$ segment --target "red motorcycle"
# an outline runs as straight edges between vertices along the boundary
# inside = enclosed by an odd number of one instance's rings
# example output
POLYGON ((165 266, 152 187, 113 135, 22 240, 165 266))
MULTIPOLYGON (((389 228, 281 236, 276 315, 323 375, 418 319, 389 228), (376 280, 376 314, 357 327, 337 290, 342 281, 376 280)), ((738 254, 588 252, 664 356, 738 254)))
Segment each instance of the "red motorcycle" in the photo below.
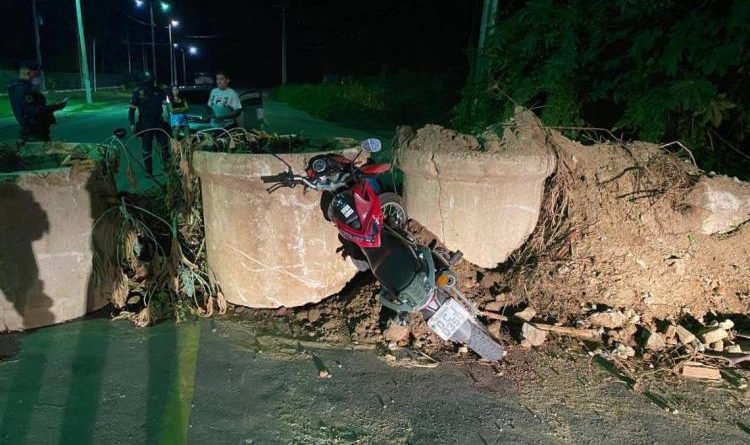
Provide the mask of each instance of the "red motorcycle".
POLYGON ((278 156, 274 155, 288 166, 288 170, 281 174, 261 177, 263 182, 274 184, 267 190, 271 193, 283 187, 299 186, 324 192, 322 207, 327 218, 335 223, 346 252, 360 270, 370 269, 381 285, 380 299, 384 306, 396 312, 399 320, 404 320, 403 313, 420 312, 434 332, 444 339, 463 343, 487 360, 500 360, 504 355, 503 346, 491 336, 482 322, 477 318, 478 312, 475 307, 459 290, 451 268, 461 257, 461 251, 452 253, 444 249, 421 245, 404 230, 408 217, 401 197, 394 193, 381 193, 377 177, 390 170, 390 164, 365 164, 356 162, 362 152, 374 153, 381 150, 381 142, 375 138, 362 142, 362 149, 353 160, 337 154, 318 155, 310 159, 304 175, 295 174, 291 166, 278 156))

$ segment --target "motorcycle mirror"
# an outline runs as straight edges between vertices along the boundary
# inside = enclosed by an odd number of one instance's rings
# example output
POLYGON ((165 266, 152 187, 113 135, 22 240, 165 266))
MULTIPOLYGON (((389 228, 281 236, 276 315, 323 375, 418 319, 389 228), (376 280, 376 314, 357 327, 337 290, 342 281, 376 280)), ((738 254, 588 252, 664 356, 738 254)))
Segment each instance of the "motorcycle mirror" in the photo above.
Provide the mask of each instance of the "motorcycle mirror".
POLYGON ((280 156, 264 147, 259 147, 261 150, 270 155, 274 157, 284 164, 287 168, 287 172, 291 174, 293 174, 293 169, 291 165, 285 160, 280 156))
POLYGON ((125 138, 127 134, 127 130, 123 128, 115 128, 117 129, 113 130, 113 135, 119 139, 121 139, 121 140, 125 138))
POLYGON ((368 153, 374 153, 379 152, 382 148, 382 144, 380 140, 375 138, 365 139, 361 144, 361 146, 364 151, 368 153))

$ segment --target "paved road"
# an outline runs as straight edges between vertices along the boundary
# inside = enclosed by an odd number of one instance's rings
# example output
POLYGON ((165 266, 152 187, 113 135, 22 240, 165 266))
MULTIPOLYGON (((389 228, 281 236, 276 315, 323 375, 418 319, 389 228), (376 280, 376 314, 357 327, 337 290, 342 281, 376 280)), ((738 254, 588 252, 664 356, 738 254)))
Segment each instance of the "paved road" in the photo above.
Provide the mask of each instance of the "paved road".
MULTIPOLYGON (((107 140, 115 128, 122 127, 128 128, 127 113, 128 104, 124 102, 101 110, 81 112, 67 112, 57 113, 59 123, 53 127, 52 133, 53 139, 62 141, 95 143, 107 140)), ((333 136, 344 136, 362 139, 375 136, 390 137, 388 132, 375 134, 344 127, 315 118, 306 113, 270 99, 266 99, 264 105, 267 127, 268 131, 283 133, 292 133, 311 138, 333 136)), ((11 118, 1 118, 0 123, 0 140, 16 139, 18 131, 17 123, 11 118)))
MULTIPOLYGON (((546 361, 543 351, 528 358, 546 363, 536 368, 541 379, 514 385, 508 379, 495 376, 493 368, 476 363, 445 363, 434 369, 391 367, 373 353, 280 343, 269 336, 269 326, 241 320, 212 319, 138 329, 123 321, 111 321, 100 318, 38 330, 21 338, 20 353, 0 364, 0 443, 19 445, 157 444, 238 445, 422 444, 426 445, 565 444, 748 444, 748 412, 734 412, 743 422, 728 419, 720 404, 734 403, 729 398, 712 407, 712 416, 670 413, 601 370, 577 366, 575 362, 546 361), (319 378, 320 367, 330 370, 332 378, 319 378)), ((717 397, 708 392, 695 395, 703 401, 717 397)), ((3 346, 14 339, 0 335, 0 354, 3 346)))

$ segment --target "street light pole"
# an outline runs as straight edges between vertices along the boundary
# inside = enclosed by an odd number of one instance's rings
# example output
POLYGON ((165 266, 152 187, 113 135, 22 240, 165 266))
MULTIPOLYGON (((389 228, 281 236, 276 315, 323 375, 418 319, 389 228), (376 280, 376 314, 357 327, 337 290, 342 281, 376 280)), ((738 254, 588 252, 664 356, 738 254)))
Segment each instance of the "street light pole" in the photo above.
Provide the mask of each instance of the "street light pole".
MULTIPOLYGON (((36 52, 37 63, 42 66, 42 59, 40 43, 39 20, 37 9, 37 5, 36 0, 32 0, 32 9, 33 15, 35 36, 36 52)), ((46 77, 42 70, 41 82, 42 80, 42 90, 46 91, 46 77)))
POLYGON ((75 0, 76 13, 77 19, 78 34, 80 46, 81 73, 86 94, 86 100, 87 104, 93 104, 91 89, 91 85, 89 77, 87 56, 84 33, 83 22, 80 0, 75 0))
POLYGON ((182 47, 181 50, 182 55, 183 73, 183 86, 187 86, 187 82, 186 61, 186 54, 185 47, 182 47))
POLYGON ((151 32, 152 44, 152 66, 154 82, 156 84, 158 80, 156 58, 155 27, 154 17, 153 10, 153 1, 149 1, 150 15, 151 32))
POLYGON ((132 73, 131 49, 129 31, 129 26, 126 31, 126 42, 127 50, 128 66, 128 70, 129 74, 132 73))
POLYGON ((282 52, 281 81, 282 85, 287 85, 287 38, 286 21, 287 15, 286 4, 282 4, 282 52))
POLYGON ((97 74, 96 53, 96 38, 93 38, 92 49, 92 59, 93 85, 93 91, 96 92, 97 90, 97 74))
POLYGON ((174 72, 174 50, 172 38, 172 22, 171 19, 168 23, 169 46, 170 60, 170 84, 174 84, 175 73, 174 72))

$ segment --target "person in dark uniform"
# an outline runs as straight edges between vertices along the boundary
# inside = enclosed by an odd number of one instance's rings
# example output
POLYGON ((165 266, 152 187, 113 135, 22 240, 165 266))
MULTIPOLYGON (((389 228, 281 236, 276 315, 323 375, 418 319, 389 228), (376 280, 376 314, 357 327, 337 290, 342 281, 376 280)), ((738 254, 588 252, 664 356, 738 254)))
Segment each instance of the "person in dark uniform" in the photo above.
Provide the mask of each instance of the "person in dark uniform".
POLYGON ((8 87, 9 97, 14 115, 20 127, 19 135, 21 142, 27 142, 40 141, 45 142, 50 140, 50 126, 56 122, 54 112, 60 110, 67 105, 64 101, 49 105, 44 95, 40 92, 39 87, 41 76, 41 67, 36 61, 25 61, 20 64, 19 73, 19 79, 8 87))
POLYGON ((154 138, 161 149, 162 159, 165 166, 170 158, 169 143, 170 126, 163 119, 163 106, 166 101, 166 93, 161 89, 155 88, 153 77, 148 73, 144 73, 141 77, 140 86, 134 90, 130 104, 128 118, 131 125, 131 130, 134 134, 138 134, 142 140, 142 150, 145 169, 149 176, 153 174, 153 144, 154 138), (135 120, 136 109, 138 113, 138 121, 135 120))

